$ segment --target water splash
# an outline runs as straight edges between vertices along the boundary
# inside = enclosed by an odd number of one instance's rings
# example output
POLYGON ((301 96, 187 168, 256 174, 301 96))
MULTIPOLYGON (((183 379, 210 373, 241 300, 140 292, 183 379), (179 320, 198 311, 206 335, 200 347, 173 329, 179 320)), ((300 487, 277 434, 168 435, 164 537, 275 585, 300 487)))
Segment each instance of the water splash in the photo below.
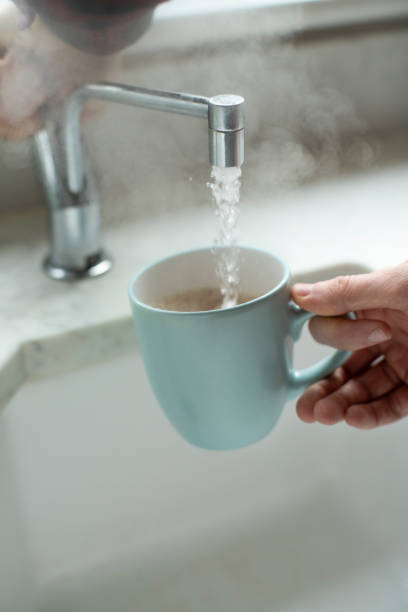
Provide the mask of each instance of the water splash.
POLYGON ((208 184, 212 191, 216 215, 219 222, 218 231, 215 242, 215 247, 224 247, 214 249, 216 272, 223 300, 222 307, 230 307, 238 303, 240 278, 239 269, 239 249, 237 245, 238 230, 237 225, 240 209, 239 205, 240 199, 241 169, 237 167, 223 168, 213 166, 211 174, 212 181, 208 184))

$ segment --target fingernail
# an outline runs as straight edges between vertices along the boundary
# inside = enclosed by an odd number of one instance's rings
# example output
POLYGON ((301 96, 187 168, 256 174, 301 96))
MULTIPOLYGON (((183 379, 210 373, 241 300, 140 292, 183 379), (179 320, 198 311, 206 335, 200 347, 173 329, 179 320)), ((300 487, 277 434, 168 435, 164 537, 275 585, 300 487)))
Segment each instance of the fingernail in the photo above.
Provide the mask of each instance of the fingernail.
POLYGON ((294 285, 293 290, 294 294, 300 297, 304 297, 308 296, 311 292, 312 288, 312 284, 306 284, 300 283, 294 285))
POLYGON ((383 329, 379 328, 375 328, 369 335, 368 338, 369 342, 375 344, 379 343, 384 342, 390 339, 390 335, 386 333, 383 329))

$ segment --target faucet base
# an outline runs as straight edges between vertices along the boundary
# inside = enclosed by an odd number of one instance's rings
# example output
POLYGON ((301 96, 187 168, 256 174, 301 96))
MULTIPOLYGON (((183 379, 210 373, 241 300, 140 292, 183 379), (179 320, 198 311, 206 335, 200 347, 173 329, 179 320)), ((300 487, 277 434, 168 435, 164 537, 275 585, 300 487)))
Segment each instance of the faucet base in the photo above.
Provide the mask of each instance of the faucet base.
POLYGON ((71 281, 98 277, 109 271, 113 267, 112 259, 103 251, 89 258, 86 266, 82 269, 74 269, 61 266, 53 263, 49 255, 43 262, 43 269, 48 276, 54 280, 71 281))

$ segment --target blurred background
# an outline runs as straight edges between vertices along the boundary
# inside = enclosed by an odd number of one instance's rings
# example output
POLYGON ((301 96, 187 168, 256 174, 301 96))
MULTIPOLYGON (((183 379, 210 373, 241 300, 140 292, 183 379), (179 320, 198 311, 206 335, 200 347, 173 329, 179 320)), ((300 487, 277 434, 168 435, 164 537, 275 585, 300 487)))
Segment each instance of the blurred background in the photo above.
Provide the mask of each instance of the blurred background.
MULTIPOLYGON (((247 100, 247 168, 258 167, 256 186, 266 193, 289 188, 316 177, 368 166, 398 154, 406 139, 401 135, 407 124, 408 9, 405 1, 350 0, 172 0, 158 4, 154 1, 99 3, 87 3, 34 1, 29 4, 18 3, 20 10, 9 0, 0 0, 0 208, 11 211, 44 204, 33 165, 30 138, 49 118, 58 116, 65 96, 84 81, 112 80, 148 87, 187 91, 207 95, 227 90, 243 94, 247 100), (69 20, 60 19, 68 9, 69 20)), ((177 204, 206 202, 206 151, 201 145, 204 127, 192 121, 190 130, 178 129, 186 120, 106 105, 90 104, 86 107, 86 135, 102 191, 106 220, 121 221, 129 212, 131 195, 138 180, 159 173, 174 192, 177 204), (113 172, 106 173, 112 153, 118 162, 113 172), (180 191, 180 174, 187 179, 198 176, 180 191), (152 140, 156 147, 143 146, 152 140)), ((154 180, 147 180, 148 187, 137 207, 138 215, 146 206, 165 211, 169 200, 154 180)), ((248 169, 243 194, 255 189, 248 169)))

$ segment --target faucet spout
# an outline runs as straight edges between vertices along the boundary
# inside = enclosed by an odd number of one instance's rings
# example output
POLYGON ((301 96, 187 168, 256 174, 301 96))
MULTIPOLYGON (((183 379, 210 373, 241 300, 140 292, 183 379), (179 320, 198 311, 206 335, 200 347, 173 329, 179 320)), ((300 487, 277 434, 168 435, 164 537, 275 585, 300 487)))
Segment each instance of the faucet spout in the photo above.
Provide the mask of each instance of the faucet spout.
POLYGON ((184 93, 146 89, 111 83, 96 83, 82 86, 71 95, 64 107, 62 121, 53 121, 50 126, 35 137, 33 143, 39 171, 48 204, 48 212, 51 241, 51 252, 45 261, 44 267, 48 275, 58 280, 72 280, 98 276, 108 271, 113 264, 101 245, 100 228, 101 224, 99 199, 88 160, 84 156, 81 139, 81 116, 84 104, 91 98, 154 110, 181 114, 207 120, 209 132, 209 158, 211 165, 222 167, 242 166, 244 158, 244 99, 234 95, 221 95, 210 98, 184 93), (63 151, 62 164, 60 152, 61 137, 63 151))
POLYGON ((233 95, 218 95, 209 99, 208 109, 210 148, 210 162, 213 166, 224 167, 239 167, 243 164, 244 158, 244 107, 245 101, 241 96, 233 95))
POLYGON ((110 83, 86 84, 74 92, 66 103, 64 111, 64 139, 67 179, 69 191, 74 194, 80 194, 84 184, 84 164, 81 140, 81 130, 80 121, 83 106, 88 99, 96 99, 155 110, 180 114, 207 119, 209 128, 209 158, 211 164, 223 167, 240 166, 244 159, 244 98, 233 95, 221 95, 210 98, 190 94, 167 91, 153 90, 110 83))

